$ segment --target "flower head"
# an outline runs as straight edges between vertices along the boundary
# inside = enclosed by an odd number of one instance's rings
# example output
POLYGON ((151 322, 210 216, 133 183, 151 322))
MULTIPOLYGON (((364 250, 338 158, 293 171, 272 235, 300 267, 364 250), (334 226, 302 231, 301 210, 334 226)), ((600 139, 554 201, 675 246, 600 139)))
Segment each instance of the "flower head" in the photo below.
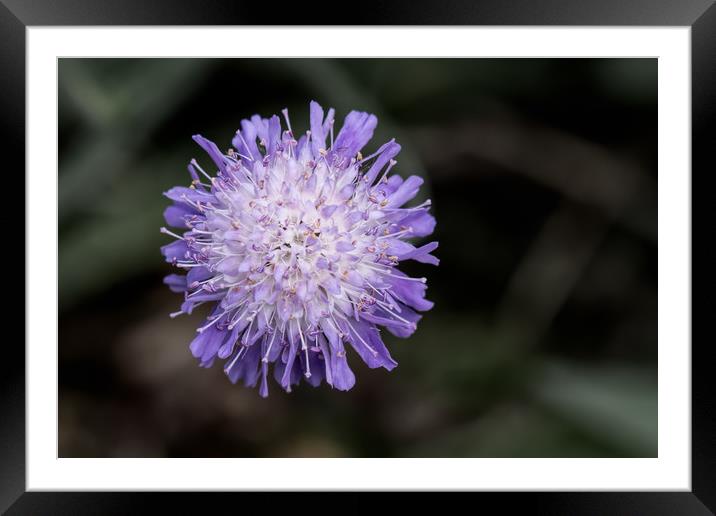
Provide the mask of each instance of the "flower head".
POLYGON ((224 370, 232 382, 242 379, 247 386, 259 385, 260 395, 268 396, 269 363, 277 382, 288 392, 303 378, 314 387, 324 380, 338 390, 349 390, 356 381, 346 359, 346 347, 351 347, 369 367, 391 370, 396 366, 380 336, 379 325, 401 338, 412 334, 421 316, 416 312, 430 309, 433 304, 425 299, 426 279, 405 276, 397 267, 400 261, 411 259, 436 265, 439 261, 431 254, 438 242, 416 247, 406 240, 431 234, 436 220, 428 213, 430 201, 410 208, 401 207, 416 196, 423 179, 390 174, 400 147, 393 139, 365 158, 359 153, 371 138, 378 119, 372 114, 350 111, 334 140, 334 109, 326 114, 317 102, 310 102, 310 129, 296 141, 285 109, 283 113, 287 128, 283 130, 279 117, 243 119, 226 155, 213 143, 199 135, 192 137, 209 155, 218 170, 213 178, 193 159, 190 164, 191 187, 174 187, 164 194, 174 202, 163 213, 168 224, 182 231, 161 230, 177 239, 161 248, 166 260, 187 274, 171 274, 164 279, 172 291, 185 294, 181 309, 172 316, 190 312, 205 302, 214 306, 189 347, 202 367, 210 367, 216 358, 225 360, 224 370))

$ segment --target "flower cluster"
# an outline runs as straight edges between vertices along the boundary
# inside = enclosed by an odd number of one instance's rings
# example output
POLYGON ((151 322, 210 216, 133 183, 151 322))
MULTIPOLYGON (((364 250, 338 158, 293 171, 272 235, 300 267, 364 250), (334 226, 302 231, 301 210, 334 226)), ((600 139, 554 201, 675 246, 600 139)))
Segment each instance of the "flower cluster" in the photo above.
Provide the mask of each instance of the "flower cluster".
POLYGON ((161 229, 177 240, 161 248, 166 260, 186 273, 166 276, 165 281, 172 291, 185 294, 180 310, 171 316, 188 313, 205 302, 214 306, 189 348, 202 367, 210 367, 216 358, 225 360, 224 370, 233 383, 241 379, 248 386, 259 384, 260 395, 268 396, 269 363, 277 382, 288 392, 303 378, 314 387, 324 380, 335 389, 349 390, 356 381, 346 359, 346 346, 350 346, 369 367, 391 370, 396 366, 380 336, 379 325, 401 338, 412 335, 421 316, 416 312, 431 309, 432 303, 425 299, 426 279, 407 276, 396 267, 401 261, 411 259, 437 265, 439 260, 430 254, 437 246, 436 241, 417 248, 406 240, 431 234, 436 222, 428 212, 430 201, 408 208, 401 207, 416 196, 423 179, 390 174, 400 147, 393 139, 365 158, 360 151, 371 139, 378 120, 373 114, 351 111, 334 140, 334 109, 326 114, 317 102, 310 102, 310 129, 296 141, 285 109, 285 131, 278 116, 243 120, 226 155, 213 143, 197 134, 192 138, 208 153, 217 170, 214 177, 203 170, 195 160, 190 162, 191 187, 173 187, 164 194, 174 202, 164 213, 167 224, 181 230, 161 229))

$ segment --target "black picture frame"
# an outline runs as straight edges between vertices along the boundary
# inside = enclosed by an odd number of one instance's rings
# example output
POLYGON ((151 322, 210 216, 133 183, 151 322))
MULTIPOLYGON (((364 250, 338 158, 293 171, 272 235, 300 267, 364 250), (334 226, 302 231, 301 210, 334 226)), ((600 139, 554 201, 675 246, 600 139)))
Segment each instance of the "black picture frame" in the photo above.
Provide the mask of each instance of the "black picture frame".
MULTIPOLYGON (((716 157, 711 147, 716 138, 716 8, 713 0, 601 0, 439 1, 361 2, 355 13, 348 13, 345 6, 324 2, 286 4, 268 11, 265 3, 223 0, 186 1, 88 0, 0 0, 0 66, 3 88, 0 97, 0 114, 6 173, 25 169, 25 29, 29 26, 56 25, 385 25, 578 25, 691 26, 692 57, 692 201, 709 193, 703 186, 706 177, 716 171, 716 157)), ((464 494, 484 498, 507 508, 529 507, 532 514, 713 514, 716 510, 716 433, 713 390, 710 384, 713 341, 702 337, 692 339, 692 492, 464 494)), ((7 336, 0 368, 0 510, 12 514, 125 514, 148 509, 150 501, 160 501, 165 510, 176 504, 183 513, 199 509, 206 513, 225 504, 229 512, 233 503, 232 494, 194 495, 174 493, 25 493, 25 356, 23 348, 7 336)), ((260 502, 258 496, 271 497, 272 510, 300 505, 280 494, 252 495, 241 503, 244 508, 260 502)), ((712 202, 700 201, 698 213, 692 206, 693 228, 705 226, 713 213, 712 202)), ((356 492, 341 504, 352 512, 367 510, 374 505, 370 495, 361 498, 356 492)), ((706 315, 703 303, 699 312, 692 310, 692 329, 705 327, 706 315)), ((703 274, 691 293, 704 292, 715 283, 703 274)), ((714 263, 714 251, 708 251, 700 257, 700 263, 714 263)), ((9 319, 9 327, 20 327, 19 317, 9 319)), ((699 265, 698 270, 705 273, 706 265, 699 265)))

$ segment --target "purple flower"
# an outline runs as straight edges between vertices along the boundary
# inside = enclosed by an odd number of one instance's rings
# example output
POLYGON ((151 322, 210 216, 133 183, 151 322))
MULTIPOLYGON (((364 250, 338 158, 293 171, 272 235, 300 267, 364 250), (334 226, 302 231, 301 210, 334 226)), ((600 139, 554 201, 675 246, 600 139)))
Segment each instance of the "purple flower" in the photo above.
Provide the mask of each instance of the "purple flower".
POLYGON ((259 385, 261 396, 268 396, 269 364, 273 364, 274 379, 288 392, 303 377, 314 387, 324 380, 335 389, 349 390, 356 381, 346 359, 347 347, 352 348, 369 367, 391 370, 397 365, 382 342, 379 325, 398 336, 407 337, 415 331, 420 311, 430 310, 432 303, 425 299, 426 279, 407 277, 396 268, 403 259, 438 265, 438 259, 430 254, 437 246, 436 241, 417 248, 407 240, 432 234, 436 220, 428 213, 430 201, 408 208, 401 207, 416 196, 423 179, 390 175, 400 147, 393 139, 365 158, 360 151, 370 141, 378 120, 373 114, 351 111, 334 140, 334 109, 325 114, 319 103, 310 102, 310 130, 295 141, 286 109, 283 113, 288 130, 282 130, 280 117, 244 119, 232 142, 234 148, 224 154, 215 144, 199 135, 192 137, 209 155, 218 170, 213 178, 192 159, 188 168, 193 180, 190 187, 175 187, 164 193, 174 203, 163 212, 168 225, 183 229, 177 231, 161 230, 177 239, 161 248, 166 260, 187 274, 167 276, 164 281, 172 291, 185 294, 178 316, 206 303, 214 306, 189 347, 202 366, 209 368, 217 357, 225 362, 224 370, 232 382, 242 379, 247 386, 259 385))

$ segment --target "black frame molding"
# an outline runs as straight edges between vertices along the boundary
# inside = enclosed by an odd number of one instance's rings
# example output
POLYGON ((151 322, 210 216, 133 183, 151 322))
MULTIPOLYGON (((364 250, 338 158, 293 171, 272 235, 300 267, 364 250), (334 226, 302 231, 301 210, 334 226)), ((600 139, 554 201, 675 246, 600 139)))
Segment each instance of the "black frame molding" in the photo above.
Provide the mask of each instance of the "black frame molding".
MULTIPOLYGON (((716 170, 716 154, 711 147, 716 140, 716 7, 713 0, 481 0, 429 0, 362 1, 354 14, 347 14, 347 7, 322 1, 281 5, 279 9, 266 9, 265 4, 235 0, 154 0, 150 2, 135 0, 0 0, 0 66, 3 88, 0 97, 0 115, 3 146, 9 150, 4 157, 7 172, 25 169, 25 91, 25 29, 29 26, 56 25, 508 25, 578 25, 691 26, 692 55, 692 252, 694 230, 715 217, 713 202, 698 202, 699 218, 694 207, 696 197, 707 195, 707 188, 693 188, 716 170)), ((91 493, 25 493, 25 354, 23 348, 6 336, 0 373, 0 510, 12 514, 123 514, 148 511, 152 501, 161 503, 164 510, 176 505, 182 512, 218 510, 226 503, 228 513, 237 496, 250 497, 242 506, 268 501, 273 511, 311 506, 279 494, 91 493)), ((692 338, 692 492, 602 493, 476 493, 457 496, 480 496, 479 504, 491 501, 503 508, 528 508, 531 514, 664 514, 699 515, 716 513, 716 407, 712 388, 713 340, 692 338)), ((376 495, 352 493, 342 497, 341 506, 353 512, 373 509, 376 495)), ((702 273, 699 283, 692 282, 695 293, 716 285, 712 273, 705 277, 706 265, 697 266, 702 273)), ((698 313, 692 303, 692 329, 704 328, 707 315, 703 303, 698 313)), ((708 251, 700 257, 700 264, 716 263, 716 252, 708 251)), ((424 495, 413 495, 413 500, 420 503, 424 495)), ((24 194, 14 196, 24 204, 24 194)), ((313 508, 330 507, 323 502, 313 508)), ((692 276, 696 259, 692 254, 692 276)))

